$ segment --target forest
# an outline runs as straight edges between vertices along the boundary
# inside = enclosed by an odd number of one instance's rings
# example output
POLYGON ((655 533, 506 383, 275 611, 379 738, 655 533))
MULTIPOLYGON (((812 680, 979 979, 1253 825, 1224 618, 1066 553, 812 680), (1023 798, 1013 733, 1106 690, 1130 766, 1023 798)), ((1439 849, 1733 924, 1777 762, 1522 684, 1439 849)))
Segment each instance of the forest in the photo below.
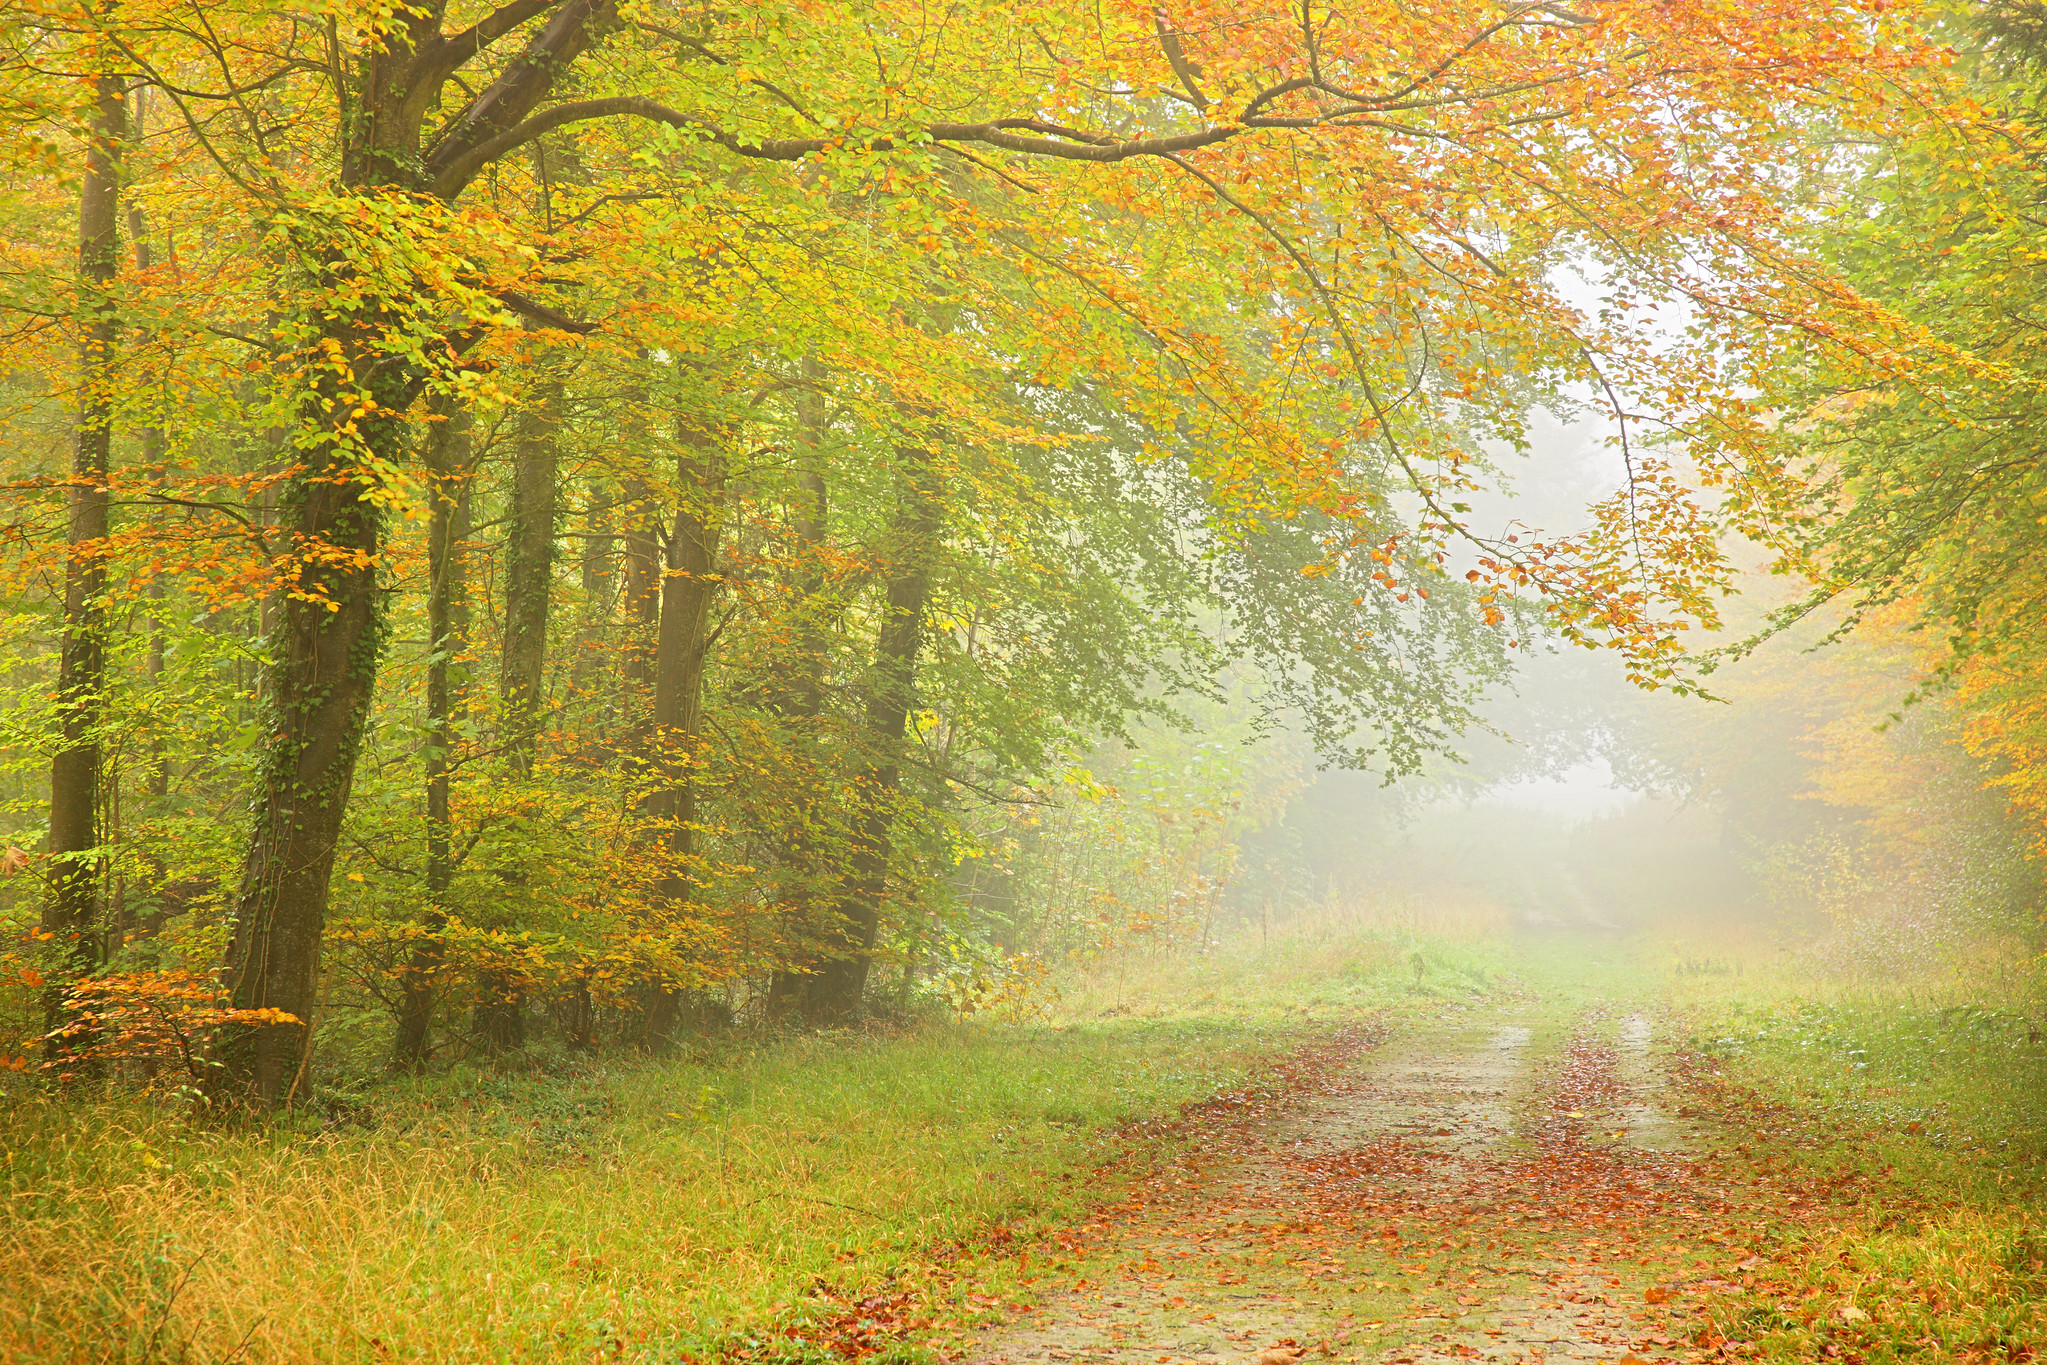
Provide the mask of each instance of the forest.
POLYGON ((2031 1360, 2041 1347, 2047 902, 2047 481, 2029 435, 2047 397, 2047 5, 2035 0, 1407 0, 931 5, 890 0, 12 0, 0 20, 0 1142, 0 1347, 21 1360, 1083 1361, 1684 1359, 2031 1360), (1589 1267, 1613 1235, 1674 1257, 1743 1253, 1624 1289, 1688 1325, 1602 1336, 1589 1267), (1075 1337, 1084 1296, 1150 1294, 1175 1197, 1222 1268, 1184 1269, 1152 1326, 1075 1337), (1286 1313, 1192 1309, 1187 1296, 1311 1263, 1356 1290, 1267 1286, 1286 1313), (1483 1278, 1471 1220, 1533 1236, 1541 1304, 1483 1278), (1296 1183, 1255 1214, 1212 1191, 1282 1166, 1296 1183), (1427 1243, 1459 1309, 1400 1299, 1427 1243), (1841 1267, 1909 1286, 1913 1313, 1840 1287, 1841 1267), (1923 1146, 1825 1173, 1858 1134, 1923 1146), (1521 1163, 1547 1160, 1578 1193, 1533 1192, 1521 1163), (1743 1224, 1721 1189, 1737 1179, 1771 1212, 1743 1224))

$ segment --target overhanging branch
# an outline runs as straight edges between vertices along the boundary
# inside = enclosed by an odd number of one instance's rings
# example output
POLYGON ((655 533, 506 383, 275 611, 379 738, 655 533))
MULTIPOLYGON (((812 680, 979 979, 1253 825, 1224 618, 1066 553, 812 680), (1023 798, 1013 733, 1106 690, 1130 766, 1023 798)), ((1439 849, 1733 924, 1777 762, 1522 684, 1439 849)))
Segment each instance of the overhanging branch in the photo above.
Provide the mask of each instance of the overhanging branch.
POLYGON ((933 123, 906 136, 884 135, 864 140, 816 137, 748 141, 700 117, 677 111, 643 96, 620 96, 565 102, 533 116, 435 168, 434 192, 447 199, 486 165, 523 144, 567 125, 611 117, 635 117, 690 131, 738 155, 752 159, 792 162, 837 147, 860 147, 870 151, 888 151, 923 140, 944 143, 980 143, 1021 154, 1108 164, 1144 156, 1167 157, 1235 138, 1247 130, 1243 124, 1227 124, 1178 135, 1123 141, 1034 119, 1015 118, 969 123, 933 123))

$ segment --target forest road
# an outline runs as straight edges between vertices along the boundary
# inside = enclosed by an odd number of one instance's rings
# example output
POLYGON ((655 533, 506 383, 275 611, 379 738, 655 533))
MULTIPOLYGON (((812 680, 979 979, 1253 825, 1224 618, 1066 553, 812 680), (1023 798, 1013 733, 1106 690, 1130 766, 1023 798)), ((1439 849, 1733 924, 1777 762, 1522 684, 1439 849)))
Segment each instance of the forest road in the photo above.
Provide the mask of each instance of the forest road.
POLYGON ((1658 1279, 1671 1251, 1741 1216, 1741 1195, 1668 1094, 1654 1064, 1652 1019, 1616 1008, 1564 1019, 1496 1013, 1441 1020, 1386 1035, 1361 1026, 1296 1056, 1272 1089, 1219 1100, 1208 1114, 1197 1112, 1179 1158, 1150 1174, 1085 1230, 1085 1279, 1065 1282, 1019 1320, 984 1330, 962 1353, 969 1365, 1310 1365, 1323 1359, 1403 1365, 1469 1360, 1546 1362, 1697 1359, 1695 1296, 1734 1288, 1722 1282, 1658 1279))

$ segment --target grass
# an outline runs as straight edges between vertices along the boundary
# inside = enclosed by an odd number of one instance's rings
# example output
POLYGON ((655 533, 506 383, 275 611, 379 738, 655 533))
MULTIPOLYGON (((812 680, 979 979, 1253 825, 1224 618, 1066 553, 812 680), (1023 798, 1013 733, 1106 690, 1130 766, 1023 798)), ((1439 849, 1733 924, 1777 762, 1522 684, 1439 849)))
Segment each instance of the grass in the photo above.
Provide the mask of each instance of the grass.
POLYGON ((2036 1220, 2004 1210, 1966 1207, 1941 1211, 1925 1224, 1891 1231, 1863 1229, 1817 1239, 1798 1263, 1757 1279, 1743 1299, 1724 1303, 1714 1316, 1721 1336, 1746 1343, 1748 1353, 1772 1362, 1835 1358, 1884 1365, 1927 1360, 2006 1361, 2035 1359, 2047 1335, 2047 1276, 2042 1269, 2047 1243, 2036 1220))
POLYGON ((1674 948, 1672 987, 1695 1056, 1716 1075, 1721 1111, 1768 1136, 1757 1154, 1793 1161, 1827 1179, 1849 1178, 1862 1200, 1856 1217, 1811 1229, 1799 1254, 1754 1276, 1745 1293, 1723 1300, 1713 1315, 1717 1333, 1764 1361, 1834 1358, 1883 1365, 1910 1360, 2033 1360, 2047 1343, 2047 1053, 2036 973, 2011 971, 2009 945, 1963 945, 1913 971, 1857 970, 1821 955, 1797 955, 1738 936, 1720 960, 1744 964, 1741 973, 1685 971, 1686 952, 1674 948))
POLYGON ((462 1071, 422 1083, 389 1083, 349 1110, 268 1128, 219 1128, 117 1099, 32 1099, 0 1117, 0 1356, 12 1361, 668 1361, 733 1354, 800 1359, 790 1325, 845 1314, 864 1294, 909 1294, 939 1316, 972 1311, 971 1293, 1003 1292, 1014 1265, 986 1249, 1075 1219, 1112 1188, 1089 1178, 1120 1147, 1115 1130, 1231 1086, 1321 1017, 1467 996, 1487 977, 1483 950, 1380 926, 1288 935, 1251 952, 1128 961, 1079 985, 1048 1022, 1026 1024, 936 1022, 893 1034, 731 1039, 696 1061, 594 1063, 557 1071, 462 1071))
POLYGON ((1059 1236, 1134 1173, 1173 1156, 1173 1136, 1132 1138, 1128 1127, 1236 1085, 1287 1046, 1365 1013, 1436 1015, 1480 998, 1524 998, 1551 1014, 1618 1006, 1673 1009, 1731 1135, 1749 1133, 1725 1159, 1808 1166, 1817 1180, 1851 1176, 1862 1202, 1804 1230, 1711 1309, 1712 1330, 1740 1355, 1775 1361, 2025 1360, 2047 1336, 2047 1137, 2040 1122, 2047 1067, 2032 976, 1955 962, 1942 972, 1887 977, 1800 955, 1762 930, 1723 925, 1674 936, 1534 937, 1512 951, 1484 907, 1392 907, 1294 922, 1239 948, 1202 956, 1135 953, 1097 967, 1034 1022, 933 1020, 891 1033, 721 1037, 687 1060, 561 1059, 396 1083, 267 1128, 222 1128, 118 1098, 26 1098, 0 1114, 0 1357, 12 1361, 723 1361, 759 1365, 820 1361, 851 1332, 905 1362, 997 1300, 1029 1296, 1033 1276, 1079 1274, 1059 1236))

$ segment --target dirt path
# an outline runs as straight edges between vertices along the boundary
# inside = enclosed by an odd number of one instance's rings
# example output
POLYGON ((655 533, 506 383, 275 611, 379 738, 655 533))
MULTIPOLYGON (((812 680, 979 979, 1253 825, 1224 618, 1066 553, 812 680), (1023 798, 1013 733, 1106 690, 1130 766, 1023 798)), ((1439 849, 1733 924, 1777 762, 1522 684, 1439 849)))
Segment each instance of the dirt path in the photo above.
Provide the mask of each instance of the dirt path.
POLYGON ((1502 1013, 1441 1022, 1386 1039, 1362 1027, 1296 1058, 1270 1093, 1226 1097, 1192 1119, 1195 1136, 1186 1160, 1156 1174, 1088 1231, 1094 1277, 1059 1291, 1021 1321, 986 1332, 966 1357, 976 1365, 1071 1362, 1087 1365, 1284 1365, 1302 1356, 1405 1365, 1457 1360, 1544 1361, 1699 1358, 1692 1294, 1740 1291, 1737 1285, 1684 1270, 1701 1251, 1712 1265, 1733 1266, 1750 1254, 1740 1239, 1762 1212, 1676 1111, 1654 1063, 1654 1024, 1645 1014, 1598 1013, 1567 1021, 1502 1013))

